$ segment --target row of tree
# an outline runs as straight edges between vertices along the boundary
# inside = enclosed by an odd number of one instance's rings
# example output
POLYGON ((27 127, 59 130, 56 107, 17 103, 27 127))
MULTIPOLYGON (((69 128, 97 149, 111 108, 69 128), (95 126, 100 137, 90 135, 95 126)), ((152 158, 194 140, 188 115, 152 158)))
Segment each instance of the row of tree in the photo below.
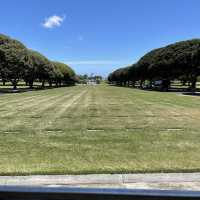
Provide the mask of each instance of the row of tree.
POLYGON ((29 85, 32 89, 34 81, 40 81, 43 87, 45 86, 45 82, 48 82, 50 87, 52 84, 56 84, 56 86, 60 86, 63 84, 69 85, 74 83, 76 78, 75 73, 69 66, 63 63, 51 61, 47 58, 38 52, 27 48, 20 42, 5 35, 0 34, 0 78, 5 85, 6 80, 12 83, 14 89, 16 89, 17 85, 20 80, 24 80, 28 86, 29 85))
POLYGON ((89 77, 87 74, 83 74, 85 75, 80 75, 76 78, 78 78, 78 83, 83 84, 88 84, 89 82, 93 82, 97 84, 100 84, 102 82, 103 78, 102 76, 98 75, 91 74, 89 77))
POLYGON ((193 39, 191 40, 183 41, 172 44, 161 48, 155 49, 146 54, 136 63, 127 67, 118 69, 113 72, 109 75, 108 80, 111 83, 119 85, 130 85, 135 86, 135 83, 139 83, 140 87, 143 87, 145 82, 149 81, 148 82, 149 87, 152 87, 157 80, 162 81, 162 90, 167 90, 170 86, 171 80, 181 80, 185 84, 187 81, 191 90, 195 90, 196 86, 197 78, 200 74, 200 39, 193 39))

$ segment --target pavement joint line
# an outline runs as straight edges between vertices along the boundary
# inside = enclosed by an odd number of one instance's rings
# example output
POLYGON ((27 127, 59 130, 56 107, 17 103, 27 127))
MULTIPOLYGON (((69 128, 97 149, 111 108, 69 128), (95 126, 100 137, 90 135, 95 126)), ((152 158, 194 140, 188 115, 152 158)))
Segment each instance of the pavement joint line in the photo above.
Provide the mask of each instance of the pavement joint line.
POLYGON ((122 176, 122 184, 126 183, 125 182, 124 174, 120 175, 122 176))

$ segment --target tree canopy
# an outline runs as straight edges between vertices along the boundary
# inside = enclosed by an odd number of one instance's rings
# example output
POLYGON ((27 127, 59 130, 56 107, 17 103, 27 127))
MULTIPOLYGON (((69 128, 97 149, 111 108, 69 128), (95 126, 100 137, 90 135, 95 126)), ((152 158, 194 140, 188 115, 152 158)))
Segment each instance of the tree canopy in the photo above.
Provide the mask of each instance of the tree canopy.
POLYGON ((72 68, 67 65, 63 63, 55 62, 50 61, 50 60, 40 53, 36 51, 27 48, 20 42, 5 35, 0 34, 0 78, 4 81, 10 81, 13 85, 15 90, 19 81, 20 80, 24 80, 31 87, 33 87, 33 82, 36 80, 42 82, 42 86, 44 86, 45 82, 48 82, 50 86, 55 82, 57 86, 59 80, 59 87, 62 84, 74 84, 75 78, 75 73, 72 68))
POLYGON ((139 81, 142 88, 143 81, 147 80, 151 82, 157 80, 162 80, 169 83, 166 87, 169 87, 170 81, 176 79, 181 79, 183 76, 186 81, 191 82, 191 89, 195 89, 197 78, 200 74, 200 39, 193 39, 191 40, 183 41, 172 44, 161 48, 155 49, 149 52, 139 59, 139 61, 131 66, 123 68, 116 70, 109 75, 108 80, 113 83, 123 85, 130 81, 134 84, 135 81, 139 81))

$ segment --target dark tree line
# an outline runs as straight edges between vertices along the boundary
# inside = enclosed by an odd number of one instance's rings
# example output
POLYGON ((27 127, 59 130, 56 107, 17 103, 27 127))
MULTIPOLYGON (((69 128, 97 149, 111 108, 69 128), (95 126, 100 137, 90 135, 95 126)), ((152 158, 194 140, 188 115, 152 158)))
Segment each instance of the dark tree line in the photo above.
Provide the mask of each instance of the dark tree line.
POLYGON ((145 81, 148 81, 149 87, 153 87, 155 81, 162 80, 162 89, 167 90, 170 86, 171 81, 176 80, 181 80, 184 84, 188 83, 190 90, 195 90, 196 86, 197 78, 200 74, 200 39, 193 39, 190 40, 179 42, 157 49, 153 50, 146 54, 136 63, 130 66, 123 68, 118 69, 111 73, 108 77, 108 81, 114 84, 123 86, 124 85, 130 85, 135 86, 135 82, 139 84, 142 89, 145 81))
POLYGON ((34 81, 38 81, 42 83, 42 87, 44 87, 46 81, 51 87, 53 83, 57 86, 66 85, 71 85, 75 83, 76 78, 75 72, 67 65, 63 63, 50 61, 50 60, 38 52, 28 49, 20 42, 7 36, 0 34, 0 78, 4 84, 8 81, 12 83, 14 89, 16 89, 19 81, 24 80, 32 89, 34 81))

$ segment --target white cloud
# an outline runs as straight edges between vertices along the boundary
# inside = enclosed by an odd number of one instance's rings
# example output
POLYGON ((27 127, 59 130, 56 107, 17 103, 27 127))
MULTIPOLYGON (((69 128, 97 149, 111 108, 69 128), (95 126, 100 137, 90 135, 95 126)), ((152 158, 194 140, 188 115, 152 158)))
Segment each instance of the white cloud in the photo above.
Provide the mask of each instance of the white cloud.
POLYGON ((65 61, 65 63, 73 65, 99 65, 114 64, 118 64, 123 63, 123 61, 107 60, 86 60, 82 61, 65 61))
POLYGON ((65 20, 65 16, 62 16, 54 15, 52 16, 51 16, 45 19, 43 23, 42 22, 43 27, 48 28, 52 28, 61 26, 62 22, 65 20))

